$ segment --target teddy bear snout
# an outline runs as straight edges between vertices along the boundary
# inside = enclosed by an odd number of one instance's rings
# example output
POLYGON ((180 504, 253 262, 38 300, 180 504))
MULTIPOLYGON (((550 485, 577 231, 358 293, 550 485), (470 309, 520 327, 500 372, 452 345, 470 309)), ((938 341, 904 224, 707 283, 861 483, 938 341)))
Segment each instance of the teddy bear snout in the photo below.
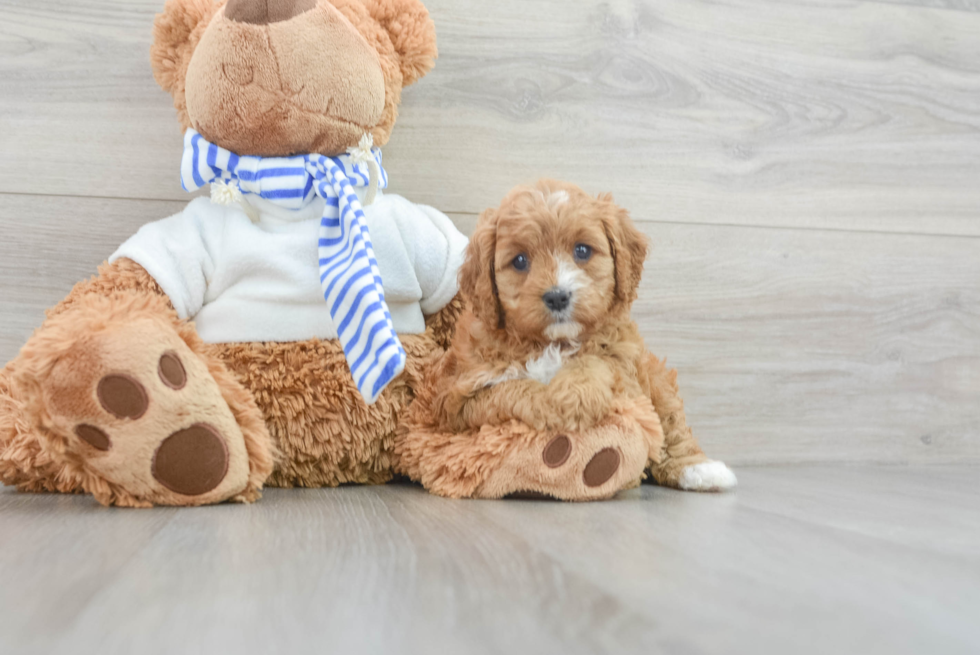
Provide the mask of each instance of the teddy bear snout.
POLYGON ((307 12, 316 6, 318 0, 229 0, 225 8, 225 15, 228 19, 243 23, 258 25, 265 25, 285 21, 307 12))

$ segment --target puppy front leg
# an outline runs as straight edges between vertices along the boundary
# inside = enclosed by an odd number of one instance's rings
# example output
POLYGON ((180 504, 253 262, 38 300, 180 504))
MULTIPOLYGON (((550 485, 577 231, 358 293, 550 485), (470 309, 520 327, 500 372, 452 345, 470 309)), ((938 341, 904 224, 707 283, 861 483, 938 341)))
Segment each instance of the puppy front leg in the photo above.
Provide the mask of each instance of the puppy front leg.
POLYGON ((661 420, 664 434, 664 444, 660 462, 650 462, 649 469, 659 485, 693 491, 720 491, 732 488, 738 483, 734 474, 723 462, 711 460, 704 454, 687 423, 682 399, 679 393, 676 370, 668 370, 664 363, 650 353, 645 353, 638 372, 640 384, 649 395, 661 420))
POLYGON ((542 397, 545 386, 534 380, 513 380, 475 390, 466 383, 456 385, 438 403, 441 409, 440 413, 444 423, 454 431, 461 431, 486 425, 499 425, 511 420, 519 420, 537 429, 546 429, 546 414, 542 397))
POLYGON ((489 424, 498 425, 512 419, 521 421, 538 430, 585 430, 591 428, 607 416, 611 408, 612 399, 613 373, 600 358, 582 358, 566 365, 550 380, 529 379, 518 374, 511 375, 508 368, 500 366, 487 368, 456 379, 452 386, 436 400, 437 414, 443 423, 457 431, 489 424))
POLYGON ((612 410, 614 387, 618 386, 616 376, 606 361, 599 357, 591 356, 581 356, 566 362, 547 384, 545 398, 549 411, 550 429, 588 430, 606 418, 612 410))

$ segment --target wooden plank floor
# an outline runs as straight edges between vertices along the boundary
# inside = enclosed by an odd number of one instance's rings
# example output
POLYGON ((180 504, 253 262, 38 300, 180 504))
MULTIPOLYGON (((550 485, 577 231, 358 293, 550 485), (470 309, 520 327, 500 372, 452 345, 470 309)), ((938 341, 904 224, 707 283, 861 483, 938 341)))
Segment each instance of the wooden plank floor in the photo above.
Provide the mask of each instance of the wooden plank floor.
POLYGON ((980 647, 980 497, 974 467, 778 467, 741 469, 737 493, 699 496, 645 485, 606 503, 566 504, 543 501, 450 501, 409 486, 269 491, 257 505, 139 511, 104 509, 87 497, 31 496, 0 491, 0 653, 195 653, 346 652, 369 653, 860 653, 976 653, 980 647))

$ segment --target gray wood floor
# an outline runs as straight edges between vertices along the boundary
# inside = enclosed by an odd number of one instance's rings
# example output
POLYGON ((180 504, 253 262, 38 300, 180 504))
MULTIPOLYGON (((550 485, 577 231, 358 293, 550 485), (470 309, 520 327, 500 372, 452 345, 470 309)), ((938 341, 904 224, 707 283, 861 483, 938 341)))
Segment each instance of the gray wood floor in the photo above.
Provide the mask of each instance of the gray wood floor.
MULTIPOLYGON (((439 30, 441 57, 434 72, 406 92, 399 124, 384 156, 394 191, 449 212, 465 232, 513 185, 552 175, 616 196, 654 242, 635 315, 651 347, 678 367, 691 422, 708 452, 737 466, 741 486, 736 494, 698 497, 647 486, 600 505, 445 501, 408 486, 270 492, 257 506, 145 511, 106 510, 85 497, 0 495, 0 653, 311 652, 980 653, 980 317, 980 0, 496 0, 426 0, 439 30)), ((11 358, 52 306, 142 224, 178 211, 187 200, 177 179, 181 142, 169 97, 155 86, 149 68, 150 25, 164 0, 0 0, 0 363, 11 358)))
POLYGON ((136 511, 103 509, 88 497, 29 496, 0 491, 0 651, 7 653, 289 653, 598 653, 972 653, 980 652, 980 500, 976 469, 965 467, 823 467, 741 468, 739 491, 728 495, 696 495, 646 485, 602 504, 565 504, 543 501, 449 501, 409 486, 272 491, 256 506, 136 511))

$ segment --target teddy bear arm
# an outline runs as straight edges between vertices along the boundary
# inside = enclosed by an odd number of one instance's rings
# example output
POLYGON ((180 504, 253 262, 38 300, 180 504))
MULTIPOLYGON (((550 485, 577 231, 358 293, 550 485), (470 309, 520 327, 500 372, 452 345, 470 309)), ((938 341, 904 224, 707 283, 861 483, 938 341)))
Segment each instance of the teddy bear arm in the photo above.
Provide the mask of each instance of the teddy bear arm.
POLYGON ((52 318, 75 306, 85 297, 92 294, 104 296, 119 292, 132 292, 150 297, 161 296, 166 300, 168 306, 173 307, 160 286, 143 267, 129 259, 123 258, 111 263, 105 262, 99 266, 97 275, 76 284, 66 298, 46 312, 47 317, 52 318))

